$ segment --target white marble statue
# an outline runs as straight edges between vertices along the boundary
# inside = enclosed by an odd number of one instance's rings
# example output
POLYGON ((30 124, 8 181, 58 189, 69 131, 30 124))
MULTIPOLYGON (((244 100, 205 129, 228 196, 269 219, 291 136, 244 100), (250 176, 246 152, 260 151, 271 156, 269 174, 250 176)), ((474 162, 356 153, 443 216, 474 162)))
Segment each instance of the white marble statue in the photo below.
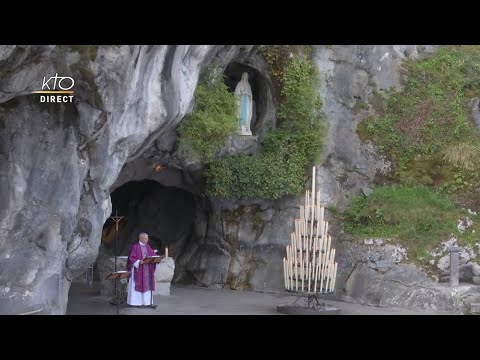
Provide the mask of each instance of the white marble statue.
POLYGON ((251 88, 248 79, 248 73, 244 72, 242 75, 241 81, 236 85, 235 91, 236 101, 237 99, 238 116, 240 123, 240 135, 252 135, 250 128, 251 121, 252 117, 253 101, 251 88))

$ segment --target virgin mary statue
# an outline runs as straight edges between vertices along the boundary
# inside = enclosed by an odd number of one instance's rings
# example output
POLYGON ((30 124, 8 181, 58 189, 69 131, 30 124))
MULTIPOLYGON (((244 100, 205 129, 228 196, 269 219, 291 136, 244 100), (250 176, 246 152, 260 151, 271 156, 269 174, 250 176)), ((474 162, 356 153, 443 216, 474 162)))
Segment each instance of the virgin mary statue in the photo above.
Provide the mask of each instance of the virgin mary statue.
POLYGON ((252 97, 252 93, 250 85, 248 81, 248 73, 244 72, 242 75, 241 81, 236 85, 235 92, 236 99, 237 101, 238 115, 240 122, 240 135, 252 135, 250 128, 251 121, 252 117, 252 110, 253 106, 252 97))

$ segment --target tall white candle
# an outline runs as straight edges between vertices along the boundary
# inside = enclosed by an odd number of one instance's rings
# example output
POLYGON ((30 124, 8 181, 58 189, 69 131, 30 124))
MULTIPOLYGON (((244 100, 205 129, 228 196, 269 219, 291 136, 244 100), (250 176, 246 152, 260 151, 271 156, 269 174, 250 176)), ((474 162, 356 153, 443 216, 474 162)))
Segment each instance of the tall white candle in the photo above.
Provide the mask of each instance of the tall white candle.
POLYGON ((313 255, 313 274, 312 274, 314 281, 314 286, 313 291, 316 292, 317 276, 317 272, 316 272, 318 260, 318 256, 317 252, 318 248, 318 242, 319 240, 317 236, 314 238, 313 255))
POLYGON ((330 280, 331 276, 330 275, 332 268, 332 264, 330 256, 328 256, 327 259, 326 284, 326 290, 328 293, 330 285, 330 280))
POLYGON ((297 253, 297 249, 295 249, 295 267, 294 271, 295 275, 295 291, 298 291, 298 264, 297 253))
POLYGON ((328 255, 328 284, 327 288, 329 292, 330 288, 330 285, 332 281, 333 269, 333 258, 335 255, 335 249, 331 249, 328 255))
POLYGON ((307 250, 308 244, 308 230, 306 224, 307 226, 307 220, 304 220, 303 223, 303 233, 304 237, 303 238, 303 242, 304 250, 307 250))
POLYGON ((332 287, 331 291, 333 292, 335 291, 335 287, 336 279, 337 269, 338 263, 335 262, 334 268, 333 279, 332 287))
POLYGON ((295 236, 297 241, 299 241, 300 237, 300 220, 295 220, 295 236))
POLYGON ((312 275, 309 275, 313 272, 311 271, 312 267, 312 263, 310 263, 310 265, 308 267, 308 292, 310 292, 310 281, 311 277, 310 276, 312 275))
POLYGON ((331 266, 330 262, 329 262, 326 269, 326 286, 325 284, 326 292, 330 291, 329 290, 330 276, 331 266))
POLYGON ((312 170, 312 194, 313 196, 317 193, 315 191, 316 179, 316 174, 315 167, 313 167, 312 170))
POLYGON ((301 220, 308 220, 309 214, 310 205, 309 204, 309 193, 307 189, 306 194, 307 204, 306 202, 305 207, 304 218, 301 220))
POLYGON ((330 257, 331 238, 327 235, 326 236, 327 242, 326 253, 325 251, 326 259, 327 264, 330 257))
POLYGON ((317 218, 319 217, 320 207, 320 190, 318 190, 317 193, 316 210, 316 214, 317 218))
POLYGON ((314 237, 312 241, 312 281, 313 285, 312 287, 312 291, 315 292, 315 268, 316 260, 317 252, 316 254, 317 242, 317 238, 314 237))
MULTIPOLYGON (((299 245, 300 255, 303 249, 302 238, 300 230, 298 233, 298 239, 299 245)), ((299 222, 299 230, 300 228, 300 220, 299 222)))
POLYGON ((291 290, 293 289, 292 283, 293 281, 293 272, 292 263, 292 259, 290 258, 291 259, 287 259, 288 274, 287 281, 288 285, 288 289, 291 290))
POLYGON ((285 281, 287 284, 287 290, 290 290, 290 261, 287 256, 287 258, 285 260, 285 264, 286 270, 287 270, 285 274, 286 278, 285 281))
POLYGON ((328 251, 328 239, 325 235, 324 237, 323 246, 323 252, 321 257, 322 261, 321 268, 321 276, 320 274, 322 285, 323 285, 325 281, 326 277, 326 262, 328 251))
POLYGON ((165 257, 168 257, 168 247, 166 247, 165 250, 165 257))
MULTIPOLYGON (((305 254, 306 262, 306 267, 308 271, 309 262, 310 262, 309 256, 310 256, 309 242, 309 238, 307 234, 305 234, 305 244, 306 250, 305 254)), ((307 233, 308 229, 306 221, 305 224, 305 233, 307 233)))
POLYGON ((301 280, 302 284, 301 291, 304 292, 304 262, 302 258, 301 265, 301 280))
POLYGON ((312 186, 311 199, 312 197, 311 206, 311 217, 310 215, 311 224, 310 229, 311 229, 310 233, 313 233, 314 216, 315 214, 314 209, 315 211, 315 199, 316 193, 315 189, 316 185, 316 174, 315 167, 313 167, 312 170, 312 186))
POLYGON ((307 208, 308 200, 308 191, 309 190, 305 191, 305 209, 307 208))
MULTIPOLYGON (((304 259, 303 253, 303 249, 301 245, 298 254, 299 252, 299 259, 300 271, 300 275, 299 273, 300 277, 302 273, 301 272, 301 267, 303 263, 303 257, 304 259)), ((301 238, 300 240, 300 244, 302 244, 301 238)))
POLYGON ((320 225, 321 234, 322 238, 324 234, 324 207, 322 206, 320 210, 320 221, 318 225, 319 227, 320 225))

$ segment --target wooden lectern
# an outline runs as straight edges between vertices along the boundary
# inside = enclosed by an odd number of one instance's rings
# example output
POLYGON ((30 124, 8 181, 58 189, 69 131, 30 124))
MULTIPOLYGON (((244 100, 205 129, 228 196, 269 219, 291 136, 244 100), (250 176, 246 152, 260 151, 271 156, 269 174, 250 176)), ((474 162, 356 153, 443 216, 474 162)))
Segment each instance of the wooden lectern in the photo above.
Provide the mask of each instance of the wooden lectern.
POLYGON ((166 256, 162 256, 157 255, 153 256, 148 256, 144 259, 143 260, 144 264, 157 264, 161 262, 165 257, 166 256))
MULTIPOLYGON (((143 264, 157 264, 161 262, 165 257, 166 256, 153 255, 155 256, 148 256, 144 259, 143 260, 143 264)), ((150 307, 154 309, 156 309, 157 305, 154 305, 153 302, 153 289, 151 289, 151 302, 150 307)), ((153 275, 154 277, 153 281, 155 284, 155 272, 153 275)))
POLYGON ((115 289, 117 312, 117 316, 119 312, 119 308, 118 289, 118 279, 128 278, 130 275, 130 273, 126 271, 116 271, 111 273, 105 278, 108 280, 114 280, 115 282, 115 289))

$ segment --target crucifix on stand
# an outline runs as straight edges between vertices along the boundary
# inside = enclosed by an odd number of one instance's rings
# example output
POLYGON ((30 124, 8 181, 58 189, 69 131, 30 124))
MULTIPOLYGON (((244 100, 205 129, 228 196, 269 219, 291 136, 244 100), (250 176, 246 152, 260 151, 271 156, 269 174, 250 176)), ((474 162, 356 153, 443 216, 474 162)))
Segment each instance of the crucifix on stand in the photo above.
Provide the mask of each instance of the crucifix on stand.
POLYGON ((116 210, 115 215, 115 216, 110 217, 115 223, 115 248, 114 271, 108 275, 106 279, 113 280, 115 280, 115 294, 116 300, 117 314, 118 316, 119 310, 118 287, 117 283, 119 279, 128 278, 130 274, 126 271, 117 271, 117 248, 118 232, 118 228, 119 222, 125 217, 121 216, 118 216, 118 214, 116 210))

